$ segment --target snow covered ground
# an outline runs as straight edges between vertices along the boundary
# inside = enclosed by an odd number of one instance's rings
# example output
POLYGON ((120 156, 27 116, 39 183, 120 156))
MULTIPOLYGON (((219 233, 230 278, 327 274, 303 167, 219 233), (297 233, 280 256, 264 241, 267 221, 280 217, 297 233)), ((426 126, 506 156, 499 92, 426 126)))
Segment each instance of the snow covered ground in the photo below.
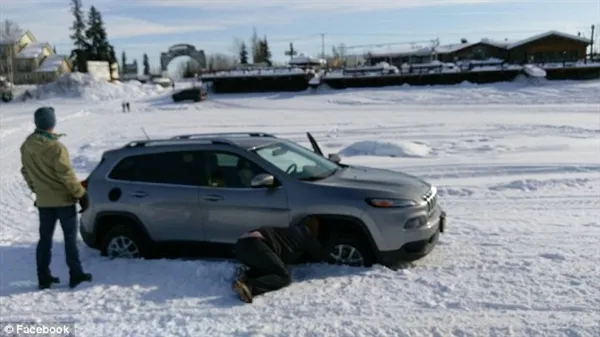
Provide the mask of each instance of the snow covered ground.
MULTIPOLYGON (((170 104, 164 93, 132 100, 132 114, 121 114, 121 100, 111 92, 80 95, 88 100, 52 98, 42 102, 16 102, 0 106, 0 187, 0 311, 2 320, 75 321, 77 336, 95 337, 116 336, 213 336, 479 336, 600 336, 600 82, 541 82, 540 86, 509 84, 474 86, 368 89, 296 94, 214 95, 200 104, 170 104), (57 131, 68 134, 64 139, 80 177, 85 177, 105 150, 144 137, 141 126, 153 137, 208 131, 266 131, 307 144, 304 132, 311 130, 326 152, 341 152, 344 162, 406 171, 436 183, 449 216, 448 228, 438 247, 415 268, 393 271, 381 267, 355 269, 320 266, 297 267, 294 271, 295 284, 283 290, 257 298, 253 305, 241 305, 229 290, 233 264, 226 262, 186 261, 109 261, 81 244, 83 266, 94 274, 94 282, 69 291, 65 286, 43 292, 35 289, 35 247, 37 235, 37 215, 24 182, 19 175, 19 145, 32 127, 32 111, 41 104, 54 105, 60 119, 57 131)), ((57 229, 52 270, 63 279, 67 279, 61 231, 57 229)))

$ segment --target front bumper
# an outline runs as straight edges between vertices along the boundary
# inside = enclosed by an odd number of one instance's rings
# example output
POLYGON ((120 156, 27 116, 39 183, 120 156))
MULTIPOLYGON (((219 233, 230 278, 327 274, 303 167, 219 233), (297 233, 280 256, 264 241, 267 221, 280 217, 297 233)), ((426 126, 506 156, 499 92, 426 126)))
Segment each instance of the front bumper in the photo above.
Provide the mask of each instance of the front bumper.
POLYGON ((408 262, 417 260, 422 258, 429 254, 434 248, 439 240, 440 233, 444 233, 446 229, 446 212, 442 211, 438 219, 436 231, 428 238, 422 240, 405 243, 402 247, 396 250, 386 251, 379 251, 379 262, 383 265, 391 267, 396 265, 401 262, 408 262))

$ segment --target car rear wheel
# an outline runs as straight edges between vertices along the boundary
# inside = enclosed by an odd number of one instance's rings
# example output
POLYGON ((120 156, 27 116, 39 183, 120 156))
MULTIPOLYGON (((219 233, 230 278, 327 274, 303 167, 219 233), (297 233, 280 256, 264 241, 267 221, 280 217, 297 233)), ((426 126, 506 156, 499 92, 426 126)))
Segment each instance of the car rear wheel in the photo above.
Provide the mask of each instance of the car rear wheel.
POLYGON ((101 249, 102 251, 102 255, 107 256, 112 259, 117 258, 127 258, 132 259, 143 258, 145 255, 145 246, 143 238, 130 228, 122 225, 123 226, 117 226, 111 229, 104 237, 101 249))

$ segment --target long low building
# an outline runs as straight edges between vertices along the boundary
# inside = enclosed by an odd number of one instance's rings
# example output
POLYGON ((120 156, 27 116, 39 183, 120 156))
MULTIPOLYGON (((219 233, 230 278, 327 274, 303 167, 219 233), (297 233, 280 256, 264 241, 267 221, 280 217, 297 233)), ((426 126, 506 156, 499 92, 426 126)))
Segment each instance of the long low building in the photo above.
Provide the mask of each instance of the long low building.
POLYGON ((476 42, 469 42, 464 39, 461 43, 444 45, 419 46, 402 49, 394 49, 371 51, 365 56, 367 63, 372 65, 381 62, 385 62, 397 66, 404 64, 429 63, 433 61, 452 62, 463 60, 470 60, 501 59, 513 64, 540 63, 562 61, 574 61, 584 59, 586 55, 586 51, 591 42, 588 38, 556 31, 551 31, 516 41, 495 41, 487 38, 476 42))

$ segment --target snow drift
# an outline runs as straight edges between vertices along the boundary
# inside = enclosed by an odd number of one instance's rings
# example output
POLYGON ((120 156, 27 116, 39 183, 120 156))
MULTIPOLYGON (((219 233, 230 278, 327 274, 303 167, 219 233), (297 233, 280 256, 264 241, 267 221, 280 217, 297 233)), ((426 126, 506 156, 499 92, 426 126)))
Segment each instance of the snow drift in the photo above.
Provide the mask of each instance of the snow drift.
POLYGON ((357 156, 374 156, 397 157, 424 157, 430 155, 431 149, 425 145, 409 142, 399 142, 393 141, 384 142, 367 140, 353 143, 340 151, 339 155, 346 157, 357 156))
POLYGON ((79 73, 68 73, 62 75, 57 81, 50 83, 37 86, 33 90, 29 90, 33 97, 43 99, 59 97, 72 98, 81 98, 86 100, 97 101, 116 99, 134 99, 143 97, 154 96, 162 93, 166 90, 158 84, 143 84, 138 81, 118 82, 108 82, 105 80, 99 79, 89 74, 79 73))

